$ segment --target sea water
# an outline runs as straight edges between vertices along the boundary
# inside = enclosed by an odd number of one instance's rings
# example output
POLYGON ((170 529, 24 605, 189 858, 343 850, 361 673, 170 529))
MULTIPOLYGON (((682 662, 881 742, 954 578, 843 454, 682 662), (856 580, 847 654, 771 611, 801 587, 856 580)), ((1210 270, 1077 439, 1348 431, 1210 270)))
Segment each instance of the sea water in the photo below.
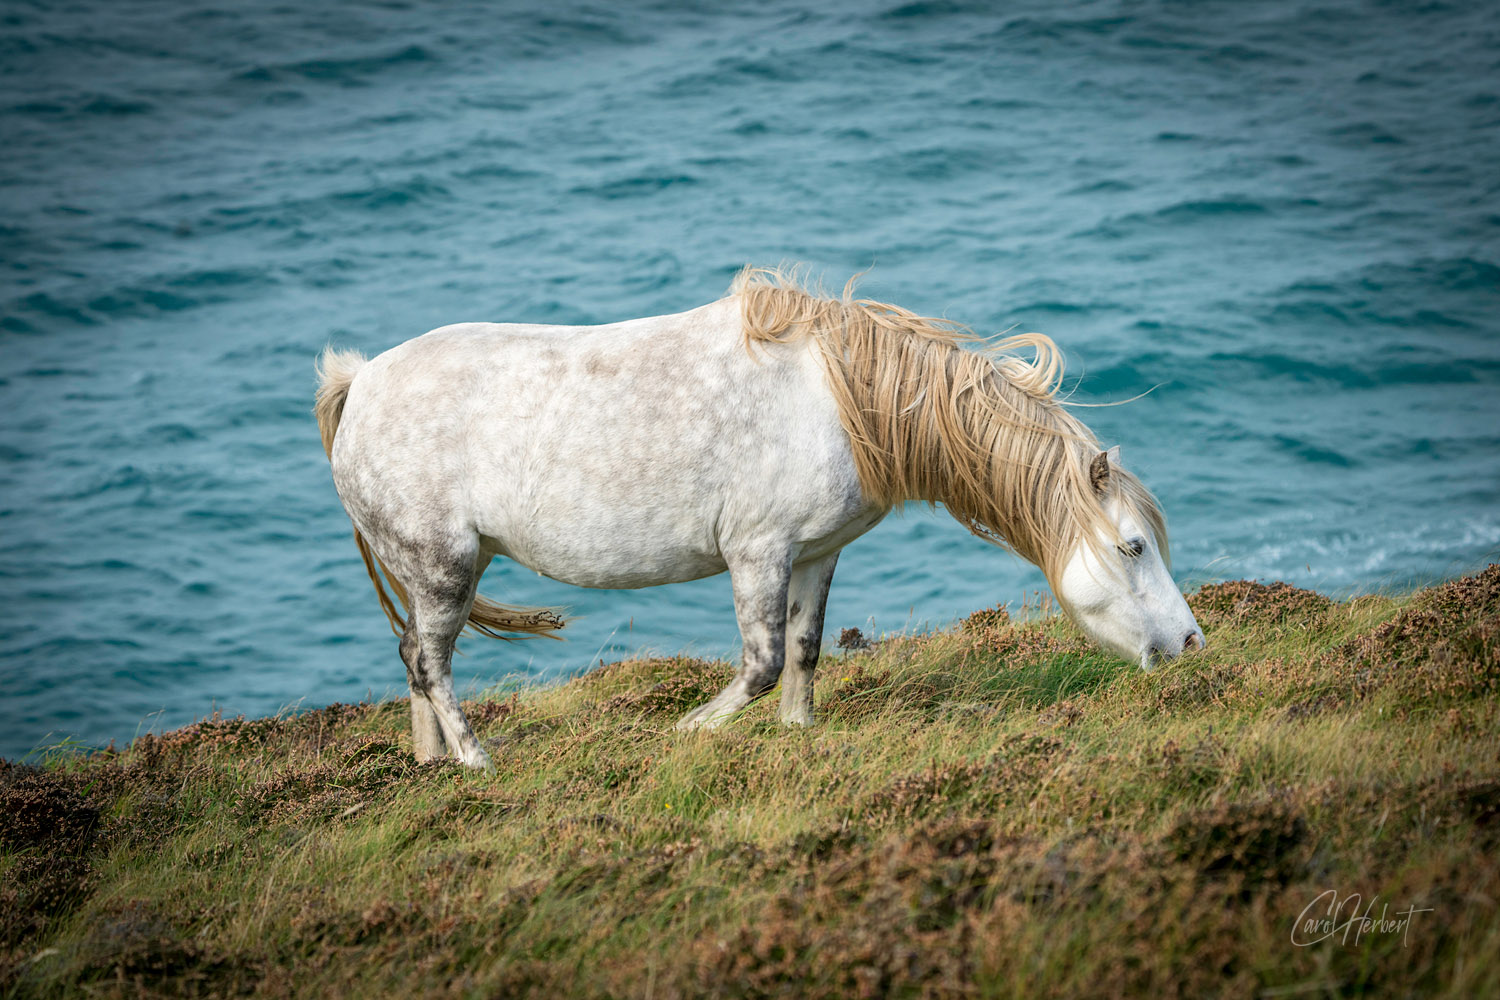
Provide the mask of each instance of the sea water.
MULTIPOLYGON (((464 320, 593 323, 687 309, 720 296, 741 264, 806 260, 834 285, 866 268, 863 293, 988 331, 1041 330, 1067 350, 1073 401, 1124 404, 1079 412, 1157 492, 1169 517, 1178 580, 1281 579, 1336 595, 1405 587, 1481 567, 1500 547, 1500 20, 1491 4, 1349 2, 838 3, 410 4, 85 1, 7 4, 0 25, 0 754, 69 739, 97 745, 217 712, 256 714, 401 693, 405 675, 350 538, 310 413, 314 355, 329 342, 374 353, 438 325, 464 320)), ((469 641, 454 670, 465 691, 510 678, 552 679, 640 651, 733 655, 738 642, 725 578, 627 593, 573 589, 497 561, 484 591, 512 603, 568 605, 577 616, 567 643, 469 641)), ((848 547, 836 577, 826 624, 880 632, 939 627, 978 607, 1020 602, 1045 585, 1035 570, 973 537, 942 513, 915 506, 848 547)))

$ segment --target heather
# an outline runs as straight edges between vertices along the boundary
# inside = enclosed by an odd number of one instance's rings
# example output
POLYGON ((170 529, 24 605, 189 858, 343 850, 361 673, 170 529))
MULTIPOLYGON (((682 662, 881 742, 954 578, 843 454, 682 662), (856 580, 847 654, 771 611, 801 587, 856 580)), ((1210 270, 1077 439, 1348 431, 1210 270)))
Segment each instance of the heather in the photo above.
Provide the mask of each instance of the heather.
POLYGON ((7 996, 510 996, 653 997, 1476 996, 1500 993, 1500 566, 1414 594, 1335 600, 1285 585, 1238 581, 1207 586, 1189 598, 1211 646, 1147 674, 1101 653, 1064 619, 1000 608, 977 611, 951 631, 883 638, 846 631, 819 667, 816 726, 789 730, 776 723, 774 695, 716 733, 674 733, 672 722, 727 681, 731 666, 684 656, 625 660, 556 686, 493 691, 464 706, 497 765, 493 774, 413 761, 404 702, 345 705, 271 719, 215 718, 93 755, 59 750, 0 766, 0 992, 7 996), (1342 904, 1332 932, 1303 922, 1328 913, 1328 891, 1342 904), (1391 924, 1349 922, 1363 912, 1391 924))

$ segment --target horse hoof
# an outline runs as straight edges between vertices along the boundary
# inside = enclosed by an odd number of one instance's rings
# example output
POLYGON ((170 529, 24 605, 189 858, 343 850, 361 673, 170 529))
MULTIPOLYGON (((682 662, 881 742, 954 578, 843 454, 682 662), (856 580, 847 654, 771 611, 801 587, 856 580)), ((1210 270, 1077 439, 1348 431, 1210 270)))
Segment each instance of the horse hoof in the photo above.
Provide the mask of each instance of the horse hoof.
POLYGON ((462 764, 469 768, 492 774, 495 770, 495 766, 488 753, 481 749, 476 752, 460 758, 462 764))

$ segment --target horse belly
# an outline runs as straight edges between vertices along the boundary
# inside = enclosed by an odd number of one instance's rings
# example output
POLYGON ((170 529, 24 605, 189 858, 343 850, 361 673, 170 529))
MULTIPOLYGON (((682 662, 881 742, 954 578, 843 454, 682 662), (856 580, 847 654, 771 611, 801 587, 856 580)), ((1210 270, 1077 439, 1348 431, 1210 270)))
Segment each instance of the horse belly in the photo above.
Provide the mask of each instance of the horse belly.
POLYGON ((628 589, 696 579, 725 571, 727 566, 714 540, 712 522, 700 512, 618 504, 581 505, 559 502, 549 506, 550 514, 533 516, 523 523, 498 526, 493 535, 482 531, 485 546, 547 577, 578 586, 611 589, 628 589))
MULTIPOLYGON (((677 447, 656 453, 634 452, 629 463, 618 463, 619 453, 605 448, 577 453, 527 484, 525 509, 488 522, 481 530, 489 547, 546 576, 578 586, 627 589, 696 579, 725 571, 734 552, 767 545, 784 547, 794 562, 829 555, 873 526, 885 512, 865 502, 839 428, 834 426, 809 456, 806 438, 799 462, 766 455, 767 445, 729 436, 684 432, 674 439, 677 447), (783 467, 780 475, 765 475, 767 466, 783 467)), ((779 453, 782 442, 776 441, 768 450, 779 453)))

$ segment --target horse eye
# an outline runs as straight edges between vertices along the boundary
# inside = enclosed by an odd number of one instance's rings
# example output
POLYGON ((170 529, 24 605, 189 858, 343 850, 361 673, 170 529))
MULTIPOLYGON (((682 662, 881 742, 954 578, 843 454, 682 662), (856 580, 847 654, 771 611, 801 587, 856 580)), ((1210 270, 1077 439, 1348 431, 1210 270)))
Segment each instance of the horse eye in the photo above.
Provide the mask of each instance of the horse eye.
POLYGON ((1118 547, 1119 552, 1128 558, 1138 557, 1143 554, 1145 546, 1142 539, 1137 538, 1129 541, 1127 545, 1118 547))

